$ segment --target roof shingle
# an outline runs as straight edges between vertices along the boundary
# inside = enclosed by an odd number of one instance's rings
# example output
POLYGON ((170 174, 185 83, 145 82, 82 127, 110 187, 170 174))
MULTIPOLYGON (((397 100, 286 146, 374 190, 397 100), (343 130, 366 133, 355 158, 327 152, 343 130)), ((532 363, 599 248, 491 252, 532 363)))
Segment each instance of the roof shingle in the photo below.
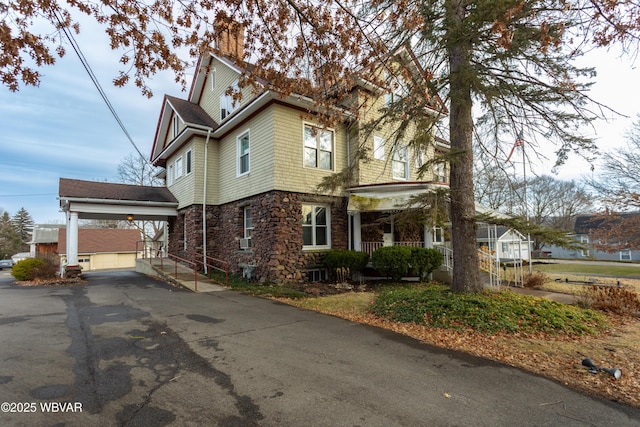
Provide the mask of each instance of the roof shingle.
MULTIPOLYGON (((140 230, 135 229, 78 229, 78 254, 136 252, 136 242, 141 240, 140 230)), ((58 254, 66 254, 66 229, 62 228, 58 230, 58 254)))
POLYGON ((66 198, 89 199, 121 200, 140 201, 167 203, 178 203, 174 195, 165 187, 142 186, 136 185, 88 181, 60 178, 59 183, 59 197, 62 199, 66 198))

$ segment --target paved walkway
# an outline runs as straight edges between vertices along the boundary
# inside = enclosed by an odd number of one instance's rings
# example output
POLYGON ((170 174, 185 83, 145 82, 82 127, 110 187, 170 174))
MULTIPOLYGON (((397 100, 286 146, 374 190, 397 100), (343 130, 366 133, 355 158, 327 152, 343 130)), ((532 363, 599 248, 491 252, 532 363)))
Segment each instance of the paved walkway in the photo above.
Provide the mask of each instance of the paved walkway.
POLYGON ((197 274, 190 268, 167 258, 154 258, 145 260, 137 260, 137 267, 138 271, 149 274, 149 272, 144 270, 147 264, 157 274, 151 274, 158 276, 162 279, 172 284, 184 287, 194 292, 203 293, 223 291, 227 289, 226 284, 211 279, 203 274, 197 274), (146 264, 142 269, 139 268, 143 262, 146 264))
MULTIPOLYGON (((198 293, 205 293, 222 291, 227 289, 225 285, 213 280, 202 274, 197 274, 197 279, 192 269, 183 265, 166 258, 161 261, 159 257, 150 260, 146 260, 161 278, 174 284, 198 293)), ((567 304, 575 304, 578 300, 578 296, 567 294, 534 289, 511 287, 507 287, 508 290, 518 293, 552 300, 567 304)))

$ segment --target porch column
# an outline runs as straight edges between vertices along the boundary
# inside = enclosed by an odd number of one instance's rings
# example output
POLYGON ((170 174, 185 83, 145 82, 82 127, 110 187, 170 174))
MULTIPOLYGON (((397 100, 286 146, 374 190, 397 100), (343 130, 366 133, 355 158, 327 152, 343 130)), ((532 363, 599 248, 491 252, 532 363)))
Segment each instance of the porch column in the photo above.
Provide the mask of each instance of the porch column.
POLYGON ((422 227, 424 227, 424 247, 427 248, 432 248, 433 246, 433 228, 426 224, 422 227))
POLYGON ((65 276, 72 277, 79 275, 80 271, 78 260, 78 212, 67 211, 67 227, 66 231, 67 243, 66 253, 67 261, 65 268, 65 276))
POLYGON ((361 244, 361 215, 359 211, 353 212, 353 249, 356 251, 362 251, 361 244))

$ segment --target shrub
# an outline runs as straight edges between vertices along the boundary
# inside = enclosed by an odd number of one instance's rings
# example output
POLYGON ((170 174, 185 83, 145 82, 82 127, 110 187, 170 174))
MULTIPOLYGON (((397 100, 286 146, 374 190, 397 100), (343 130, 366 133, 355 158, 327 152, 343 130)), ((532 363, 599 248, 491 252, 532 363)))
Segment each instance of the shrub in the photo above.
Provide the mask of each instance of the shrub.
POLYGON ((623 314, 640 315, 640 296, 632 289, 622 287, 606 286, 588 286, 585 291, 580 303, 585 306, 602 311, 606 311, 618 314, 623 314))
POLYGON ((348 270, 350 274, 362 271, 366 266, 369 260, 369 255, 364 252, 358 252, 350 250, 344 250, 334 249, 326 252, 323 263, 335 278, 336 272, 348 270))
POLYGON ((443 259, 443 254, 436 249, 430 248, 412 248, 411 253, 410 264, 415 273, 417 273, 421 281, 426 276, 427 276, 442 265, 443 259))
POLYGON ((448 287, 440 285, 416 285, 409 287, 387 287, 380 292, 370 307, 370 312, 375 315, 399 322, 411 322, 438 328, 463 330, 469 328, 479 332, 488 334, 507 333, 544 333, 553 335, 564 334, 575 336, 596 333, 608 327, 605 316, 595 311, 507 291, 497 292, 463 293, 452 292, 448 287))
POLYGON ((542 288, 547 279, 547 277, 544 273, 540 272, 529 273, 525 274, 524 279, 523 285, 525 288, 538 289, 542 288))
POLYGON ((408 272, 408 268, 411 257, 411 248, 404 246, 389 246, 380 248, 373 252, 371 259, 374 270, 375 269, 382 274, 389 277, 395 281, 399 281, 408 272))
POLYGON ((20 261, 13 266, 11 273, 14 278, 19 281, 28 281, 38 279, 51 279, 56 277, 57 270, 55 265, 49 260, 41 258, 29 258, 20 261))

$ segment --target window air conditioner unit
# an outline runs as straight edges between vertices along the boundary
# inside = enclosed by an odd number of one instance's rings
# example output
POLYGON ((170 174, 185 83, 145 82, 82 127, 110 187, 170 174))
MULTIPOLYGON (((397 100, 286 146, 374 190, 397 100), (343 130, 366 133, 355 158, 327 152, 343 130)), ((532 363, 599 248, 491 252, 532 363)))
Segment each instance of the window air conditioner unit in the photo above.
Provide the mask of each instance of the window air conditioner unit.
POLYGON ((252 239, 245 238, 241 238, 243 239, 240 239, 240 249, 248 249, 252 247, 252 239))

